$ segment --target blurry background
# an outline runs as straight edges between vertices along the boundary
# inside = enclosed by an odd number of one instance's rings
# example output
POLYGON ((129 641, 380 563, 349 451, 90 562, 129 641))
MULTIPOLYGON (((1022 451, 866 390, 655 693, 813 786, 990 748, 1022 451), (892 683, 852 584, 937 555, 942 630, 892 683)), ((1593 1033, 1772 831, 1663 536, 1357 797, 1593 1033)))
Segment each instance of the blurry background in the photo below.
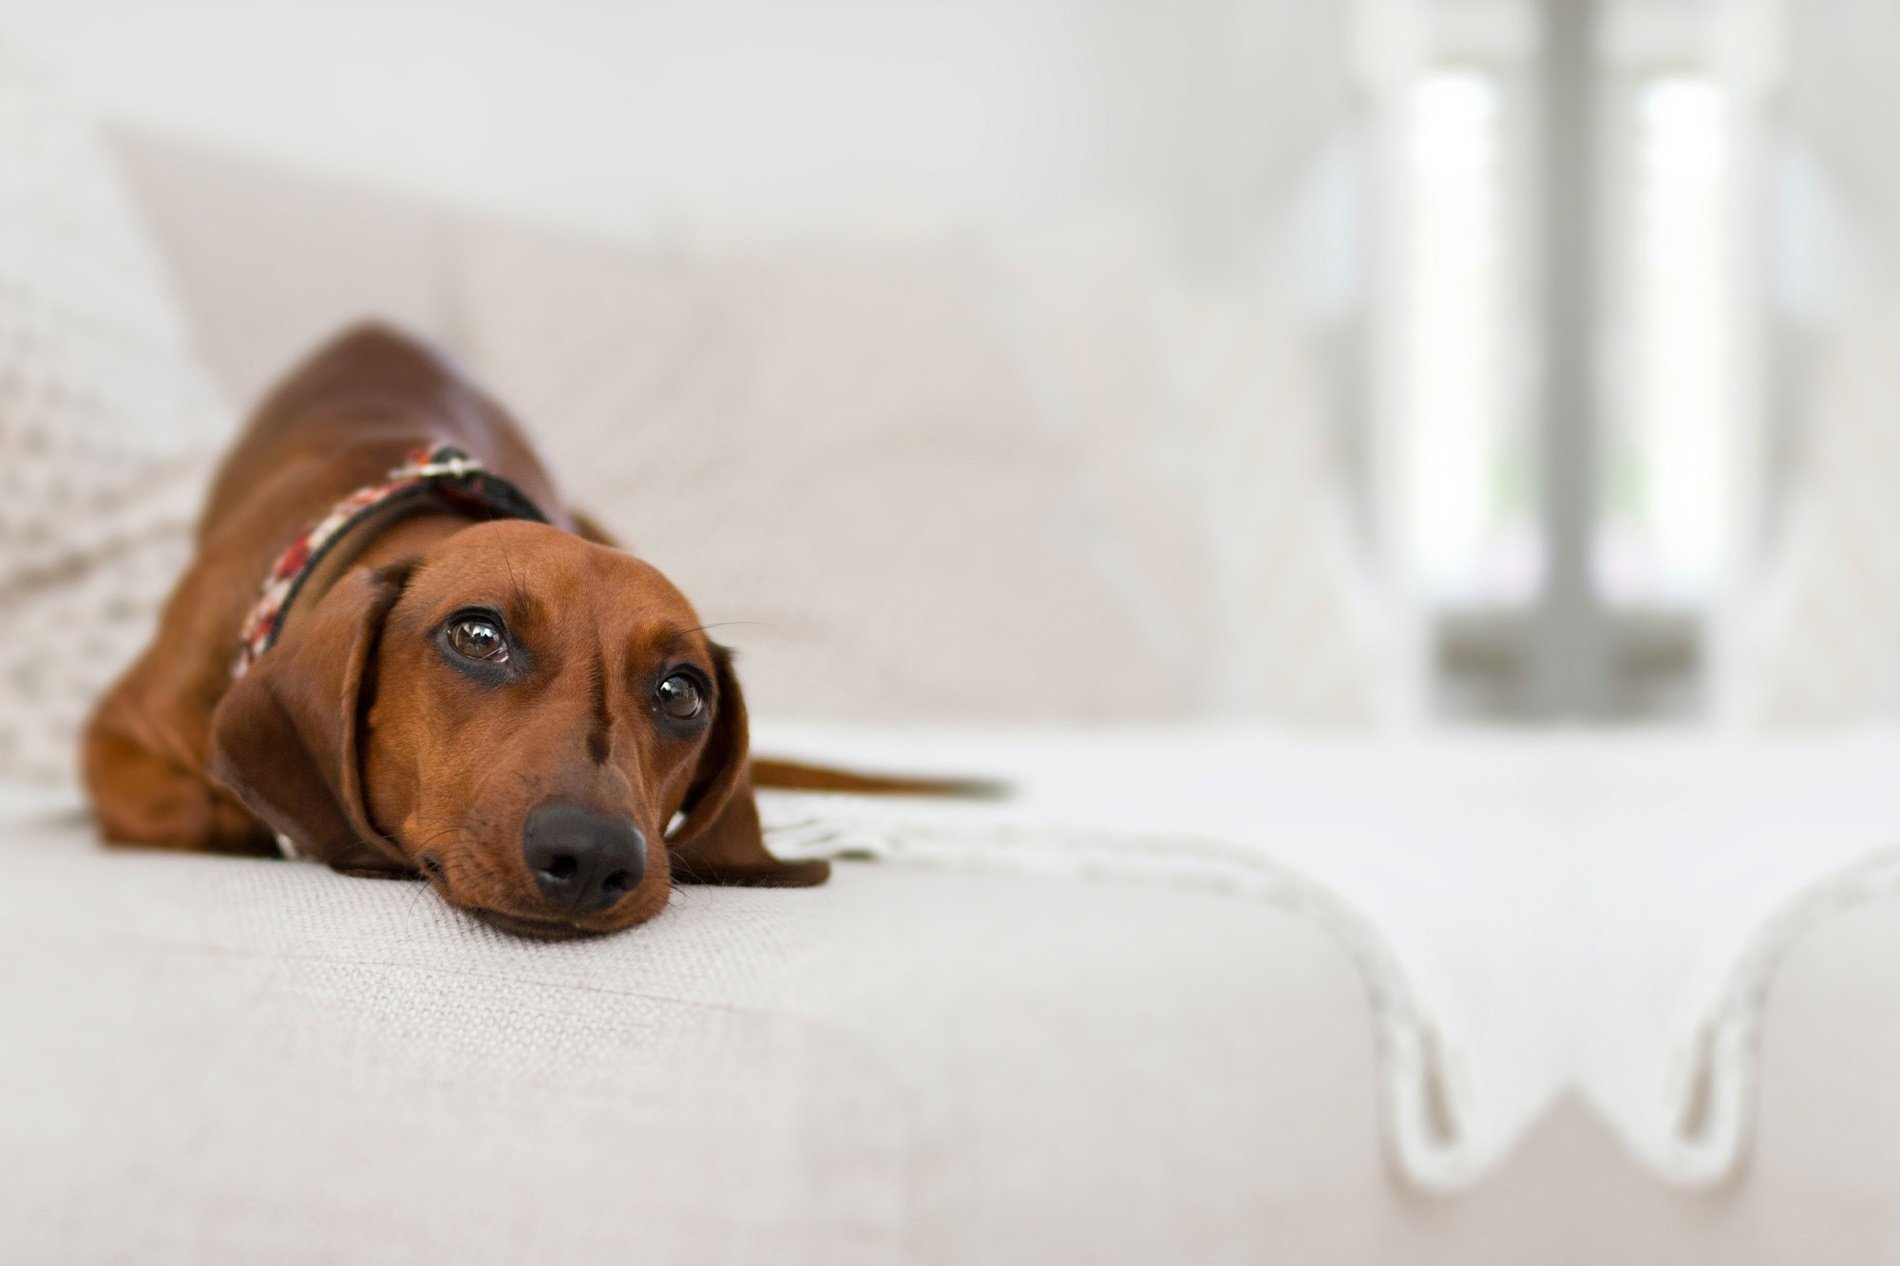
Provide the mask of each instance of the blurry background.
POLYGON ((724 248, 855 234, 976 231, 1018 242, 1111 237, 1147 243, 1184 282, 1243 294, 1299 347, 1368 613, 1403 717, 1451 719, 1623 719, 1843 715, 1900 698, 1875 635, 1861 669, 1829 636, 1890 617, 1854 607, 1883 586, 1900 595, 1900 562, 1841 563, 1884 530, 1877 483, 1860 498, 1803 474, 1826 434, 1841 480, 1879 473, 1893 252, 1900 239, 1900 156, 1890 139, 1900 7, 1883 0, 1228 0, 973 0, 662 3, 590 0, 240 1, 4 0, 0 32, 115 126, 631 249, 716 239, 724 248))

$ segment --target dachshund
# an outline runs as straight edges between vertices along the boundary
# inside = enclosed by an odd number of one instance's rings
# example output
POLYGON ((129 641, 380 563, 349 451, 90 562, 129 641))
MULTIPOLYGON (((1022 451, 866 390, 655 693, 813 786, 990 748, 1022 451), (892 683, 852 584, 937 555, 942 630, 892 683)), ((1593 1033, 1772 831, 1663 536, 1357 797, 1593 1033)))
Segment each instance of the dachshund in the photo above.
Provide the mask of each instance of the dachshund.
POLYGON ((691 604, 656 568, 622 550, 590 519, 566 506, 518 424, 447 357, 398 332, 371 324, 345 332, 292 372, 256 410, 212 482, 191 562, 166 603, 153 641, 96 706, 83 740, 83 778, 106 842, 217 853, 306 856, 351 874, 423 878, 448 904, 514 934, 551 939, 624 930, 660 913, 675 881, 778 886, 822 884, 827 862, 776 860, 763 843, 754 784, 868 792, 957 792, 950 782, 879 778, 750 759, 746 707, 730 654, 711 639, 691 604))

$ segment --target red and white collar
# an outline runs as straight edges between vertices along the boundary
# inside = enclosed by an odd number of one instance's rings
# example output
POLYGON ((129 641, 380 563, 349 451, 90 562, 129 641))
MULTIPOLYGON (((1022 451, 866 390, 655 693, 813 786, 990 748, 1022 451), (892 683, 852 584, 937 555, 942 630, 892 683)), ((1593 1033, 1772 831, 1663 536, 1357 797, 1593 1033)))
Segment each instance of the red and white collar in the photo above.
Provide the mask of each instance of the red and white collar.
POLYGON ((359 489, 343 499, 290 543, 273 564, 257 600, 241 628, 233 678, 241 678, 274 643, 283 626, 284 616, 305 582, 352 526, 401 502, 434 494, 454 509, 490 519, 513 518, 545 523, 549 520, 539 507, 514 485, 486 471, 482 464, 452 445, 434 444, 413 450, 403 466, 390 471, 385 482, 359 489))

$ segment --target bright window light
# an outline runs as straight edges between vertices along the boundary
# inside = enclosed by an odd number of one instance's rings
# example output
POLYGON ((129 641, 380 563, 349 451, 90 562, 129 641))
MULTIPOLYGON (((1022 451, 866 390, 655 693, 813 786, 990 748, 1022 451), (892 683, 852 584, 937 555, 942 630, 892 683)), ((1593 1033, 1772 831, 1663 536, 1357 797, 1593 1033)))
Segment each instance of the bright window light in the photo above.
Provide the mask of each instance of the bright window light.
POLYGON ((1713 595, 1728 562, 1735 482, 1731 320, 1728 121, 1720 87, 1704 76, 1675 73, 1648 78, 1637 92, 1628 241, 1622 272, 1627 373, 1613 397, 1618 406, 1608 436, 1596 561, 1598 583, 1607 601, 1619 604, 1695 604, 1713 595))
POLYGON ((1507 304, 1510 296, 1504 197, 1502 91, 1497 77, 1478 69, 1442 68, 1423 75, 1413 91, 1407 177, 1409 214, 1405 343, 1405 425, 1402 469, 1406 547, 1414 582, 1423 598, 1436 605, 1524 601, 1535 589, 1537 546, 1530 479, 1510 402, 1512 377, 1507 371, 1507 304))

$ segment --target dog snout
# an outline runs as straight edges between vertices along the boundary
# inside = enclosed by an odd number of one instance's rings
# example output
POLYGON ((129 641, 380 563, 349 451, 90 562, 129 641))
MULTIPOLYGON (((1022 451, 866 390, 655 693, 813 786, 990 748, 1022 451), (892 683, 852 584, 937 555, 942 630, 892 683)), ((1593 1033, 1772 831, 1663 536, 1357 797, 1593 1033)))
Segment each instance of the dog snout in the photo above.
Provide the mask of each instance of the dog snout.
POLYGON ((576 914, 591 914, 606 910, 640 885, 646 869, 646 839, 629 818, 604 813, 578 804, 556 802, 539 807, 529 816, 524 831, 523 847, 526 863, 545 899, 562 910, 576 914))

